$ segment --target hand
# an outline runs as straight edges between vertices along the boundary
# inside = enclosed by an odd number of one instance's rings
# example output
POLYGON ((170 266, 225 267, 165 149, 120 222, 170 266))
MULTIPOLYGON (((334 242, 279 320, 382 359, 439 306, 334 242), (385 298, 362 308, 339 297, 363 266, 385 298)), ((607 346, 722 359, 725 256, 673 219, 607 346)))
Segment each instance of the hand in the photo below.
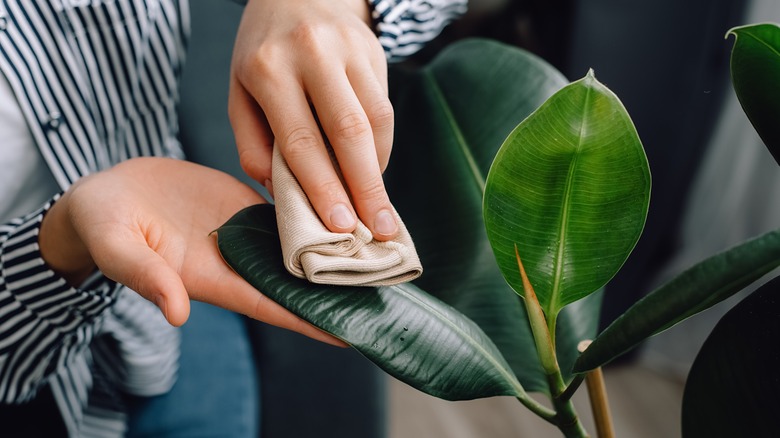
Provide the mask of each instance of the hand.
POLYGON ((52 207, 43 219, 39 239, 42 256, 52 269, 61 274, 72 284, 78 284, 97 267, 107 277, 127 286, 158 306, 171 324, 178 326, 185 322, 189 314, 189 299, 210 303, 274 325, 290 329, 322 341, 339 345, 344 344, 302 320, 260 293, 231 270, 221 258, 212 232, 243 207, 266 201, 255 191, 227 174, 188 162, 164 158, 135 158, 77 181, 52 207))
POLYGON ((234 48, 228 107, 242 166, 251 177, 272 190, 271 173, 272 146, 275 142, 326 227, 335 232, 352 232, 356 225, 356 213, 378 240, 390 240, 399 232, 382 178, 392 148, 394 116, 387 89, 387 66, 383 49, 369 26, 368 6, 366 0, 250 0, 245 8, 234 48), (333 148, 349 194, 339 180, 326 150, 318 121, 333 148))

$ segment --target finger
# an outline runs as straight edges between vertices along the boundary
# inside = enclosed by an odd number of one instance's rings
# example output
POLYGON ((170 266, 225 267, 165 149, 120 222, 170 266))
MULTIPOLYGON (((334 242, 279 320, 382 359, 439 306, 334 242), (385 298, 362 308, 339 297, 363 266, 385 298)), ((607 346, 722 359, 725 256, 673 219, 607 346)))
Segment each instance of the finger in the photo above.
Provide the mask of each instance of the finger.
POLYGON ((324 130, 332 145, 358 215, 378 240, 389 240, 397 235, 398 226, 392 213, 392 207, 385 189, 371 125, 363 108, 344 72, 337 69, 328 68, 307 74, 307 86, 324 130))
POLYGON ((228 113, 235 137, 240 163, 245 172, 253 179, 264 185, 273 196, 271 180, 272 175, 271 164, 273 136, 264 112, 247 91, 235 78, 231 78, 229 90, 228 107, 228 113))
POLYGON ((130 288, 159 307, 165 317, 171 325, 179 326, 185 323, 189 315, 190 307, 188 294, 180 277, 174 269, 170 267, 164 259, 147 245, 144 240, 132 239, 109 239, 104 241, 105 246, 94 255, 96 263, 107 277, 130 288))
POLYGON ((321 330, 297 316, 264 295, 231 270, 225 266, 219 268, 220 272, 216 274, 219 293, 215 295, 214 290, 206 291, 199 291, 193 288, 192 294, 193 298, 213 304, 245 315, 251 318, 279 327, 294 331, 319 341, 338 346, 347 346, 344 342, 321 330))
POLYGON ((350 82, 371 126, 374 142, 381 171, 384 172, 388 163, 393 144, 394 124, 394 113, 392 105, 388 97, 386 71, 377 72, 368 66, 347 69, 347 74, 350 82))
POLYGON ((255 95, 265 111, 275 136, 276 143, 321 220, 329 230, 336 232, 352 232, 356 225, 356 216, 348 196, 334 168, 318 127, 300 83, 289 77, 280 78, 274 83, 256 91, 255 95), (268 93, 269 89, 286 91, 283 93, 268 93))

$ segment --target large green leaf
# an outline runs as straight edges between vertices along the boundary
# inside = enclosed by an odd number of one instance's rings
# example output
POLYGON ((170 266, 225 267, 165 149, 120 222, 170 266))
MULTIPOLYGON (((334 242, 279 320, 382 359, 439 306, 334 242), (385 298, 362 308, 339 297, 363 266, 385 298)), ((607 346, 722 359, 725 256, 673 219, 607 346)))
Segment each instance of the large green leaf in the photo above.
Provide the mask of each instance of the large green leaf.
POLYGON ((272 299, 306 320, 314 322, 322 329, 347 342, 391 375, 426 393, 449 400, 469 399, 501 395, 524 396, 524 391, 498 350, 478 326, 454 309, 408 283, 390 287, 368 288, 316 285, 294 277, 286 271, 283 264, 273 205, 258 205, 242 210, 217 230, 218 246, 227 263, 240 275, 272 299))
POLYGON ((745 242, 704 260, 690 268, 638 301, 601 333, 575 363, 575 372, 583 372, 601 366, 638 345, 647 338, 664 330, 687 318, 708 308, 731 296, 780 265, 780 230, 775 230, 745 242))
MULTIPOLYGON (((415 284, 453 306, 474 320, 496 344, 527 390, 547 392, 547 382, 537 358, 522 301, 503 280, 488 241, 482 217, 482 199, 486 176, 495 155, 503 141, 516 126, 556 91, 568 83, 560 73, 538 57, 513 47, 486 40, 467 40, 449 47, 427 66, 417 69, 393 69, 390 78, 391 97, 396 111, 396 134, 393 155, 385 178, 390 196, 412 234, 424 267, 424 274, 415 284)), ((598 326, 601 294, 581 303, 581 311, 562 314, 556 337, 559 360, 567 370, 578 356, 576 346, 581 339, 594 337, 598 326)))
POLYGON ((540 303, 548 318, 556 318, 561 308, 594 292, 616 274, 634 247, 643 229, 650 197, 650 174, 645 153, 633 124, 619 99, 589 72, 586 77, 563 88, 517 127, 504 142, 488 174, 484 200, 484 217, 490 242, 506 281, 521 295, 523 288, 514 249, 516 244, 540 303))
POLYGON ((780 112, 780 53, 780 27, 776 24, 766 23, 737 27, 730 30, 727 35, 734 34, 736 39, 731 56, 731 74, 734 88, 743 109, 756 130, 776 160, 780 164, 780 124, 776 123, 780 112))
POLYGON ((780 411, 780 381, 777 371, 780 367, 780 349, 777 344, 780 337, 780 279, 774 279, 753 293, 728 312, 714 328, 695 359, 686 382, 682 413, 683 437, 767 437, 780 436, 780 428, 776 417, 780 411))

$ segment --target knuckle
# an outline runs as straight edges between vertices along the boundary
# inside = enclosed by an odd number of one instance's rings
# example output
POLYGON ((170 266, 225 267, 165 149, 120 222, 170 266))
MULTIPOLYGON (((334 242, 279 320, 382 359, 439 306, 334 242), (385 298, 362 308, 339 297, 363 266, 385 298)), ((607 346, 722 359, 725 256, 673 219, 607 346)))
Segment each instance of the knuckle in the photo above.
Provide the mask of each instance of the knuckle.
POLYGON ((281 142, 283 146, 284 155, 287 161, 294 161, 310 155, 312 150, 320 145, 320 141, 319 136, 310 128, 306 126, 296 126, 284 134, 281 138, 281 142))
POLYGON ((268 78, 274 76, 274 72, 277 71, 279 66, 286 55, 283 47, 278 44, 272 43, 265 43, 260 45, 248 54, 241 57, 237 63, 237 73, 241 78, 258 77, 268 78))
POLYGON ((356 140, 370 134, 370 126, 364 115, 354 111, 349 111, 338 115, 334 120, 333 127, 334 136, 343 140, 356 140))
POLYGON ((323 201, 323 203, 329 205, 339 201, 345 196, 344 188, 340 182, 336 180, 321 181, 317 186, 313 188, 313 198, 319 200, 323 201))
POLYGON ((291 30, 291 35, 295 45, 304 49, 308 53, 312 54, 325 53, 323 42, 328 40, 327 36, 328 28, 326 24, 319 21, 301 21, 291 30))
POLYGON ((392 128, 394 124, 394 110, 392 105, 389 100, 383 100, 373 105, 367 115, 371 126, 375 129, 392 128))
POLYGON ((378 177, 373 179, 370 181, 352 191, 353 197, 365 203, 376 204, 380 204, 384 203, 387 197, 384 185, 382 179, 378 177))

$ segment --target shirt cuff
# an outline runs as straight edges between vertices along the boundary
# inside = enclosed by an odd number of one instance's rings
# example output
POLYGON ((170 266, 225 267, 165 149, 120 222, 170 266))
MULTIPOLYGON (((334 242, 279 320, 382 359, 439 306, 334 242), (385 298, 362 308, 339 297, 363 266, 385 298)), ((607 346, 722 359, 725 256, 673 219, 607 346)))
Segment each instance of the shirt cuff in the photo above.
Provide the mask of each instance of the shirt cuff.
POLYGON ((385 50, 388 61, 393 62, 399 61, 417 52, 428 42, 438 36, 447 24, 464 14, 467 9, 467 0, 368 0, 372 10, 372 16, 379 41, 385 50))
POLYGON ((73 287, 61 276, 52 270, 41 257, 38 238, 43 217, 60 197, 58 194, 39 210, 19 220, 4 226, 4 233, 0 234, 0 278, 4 284, 3 289, 25 308, 39 318, 48 320, 55 323, 79 320, 83 323, 85 319, 90 319, 100 314, 113 303, 118 288, 116 283, 102 275, 99 271, 88 278, 78 289, 73 287))

